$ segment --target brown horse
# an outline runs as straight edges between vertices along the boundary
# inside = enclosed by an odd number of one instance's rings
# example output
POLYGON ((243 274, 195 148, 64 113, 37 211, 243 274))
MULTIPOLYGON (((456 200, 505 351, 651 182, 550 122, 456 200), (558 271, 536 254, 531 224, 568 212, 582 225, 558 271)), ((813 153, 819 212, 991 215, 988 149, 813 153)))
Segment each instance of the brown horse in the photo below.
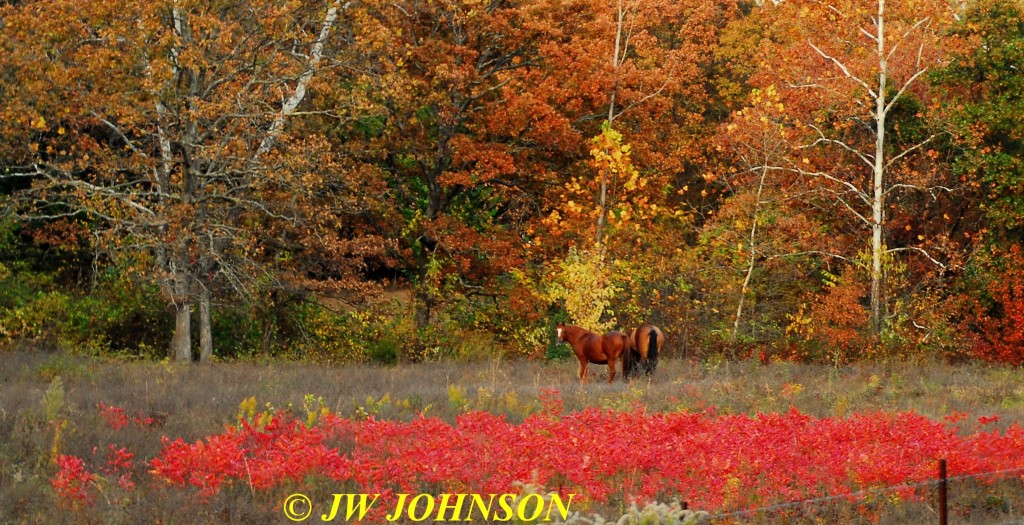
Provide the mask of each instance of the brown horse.
POLYGON ((626 333, 615 331, 607 333, 602 336, 575 326, 567 326, 563 323, 558 323, 556 329, 557 339, 569 343, 580 363, 579 374, 580 383, 586 382, 588 372, 587 363, 607 364, 609 368, 609 383, 613 382, 615 375, 615 363, 630 346, 626 333))
POLYGON ((626 379, 642 374, 651 375, 656 370, 658 359, 658 353, 663 347, 666 337, 656 325, 646 324, 634 330, 629 338, 630 347, 623 355, 623 373, 626 379))

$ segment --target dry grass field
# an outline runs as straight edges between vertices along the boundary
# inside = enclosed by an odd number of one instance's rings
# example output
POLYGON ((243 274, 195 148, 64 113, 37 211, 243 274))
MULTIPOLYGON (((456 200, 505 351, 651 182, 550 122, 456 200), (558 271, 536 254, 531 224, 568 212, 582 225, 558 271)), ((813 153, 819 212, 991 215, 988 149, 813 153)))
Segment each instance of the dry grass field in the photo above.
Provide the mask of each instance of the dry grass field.
MULTIPOLYGON (((467 410, 482 410, 505 415, 512 422, 541 410, 541 390, 560 389, 566 412, 592 406, 631 411, 642 405, 649 411, 703 411, 712 407, 720 414, 779 413, 794 408, 813 417, 843 417, 850 414, 879 411, 913 411, 938 421, 952 413, 964 413, 966 425, 984 416, 1001 416, 991 430, 1024 423, 1024 384, 1018 369, 973 365, 917 364, 895 363, 831 367, 790 363, 663 361, 653 378, 607 384, 606 367, 592 366, 590 384, 579 386, 573 361, 546 362, 497 360, 460 363, 446 362, 386 367, 361 366, 327 367, 295 364, 223 363, 202 367, 149 362, 104 362, 54 353, 5 352, 0 358, 0 523, 80 522, 83 518, 62 510, 48 481, 55 471, 51 459, 56 452, 88 458, 97 443, 109 443, 112 431, 101 424, 97 408, 100 403, 124 408, 127 413, 154 418, 156 429, 126 428, 117 435, 118 445, 130 448, 140 460, 154 457, 162 446, 161 436, 194 441, 236 422, 241 402, 255 396, 258 405, 302 412, 304 400, 316 398, 337 415, 407 420, 424 413, 450 421, 467 410), (55 431, 54 420, 66 420, 65 428, 55 431)), ((187 496, 166 491, 158 498, 135 498, 119 507, 118 515, 92 515, 93 520, 109 522, 186 522, 245 523, 281 520, 270 505, 252 505, 255 496, 240 490, 229 493, 195 511, 181 499, 187 496)), ((894 524, 917 518, 888 517, 894 524)))

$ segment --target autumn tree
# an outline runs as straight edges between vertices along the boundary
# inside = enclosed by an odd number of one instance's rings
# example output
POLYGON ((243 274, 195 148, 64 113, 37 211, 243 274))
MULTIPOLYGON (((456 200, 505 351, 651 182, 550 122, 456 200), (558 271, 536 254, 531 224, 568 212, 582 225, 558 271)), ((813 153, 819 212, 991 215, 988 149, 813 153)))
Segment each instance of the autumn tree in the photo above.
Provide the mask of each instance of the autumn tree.
POLYGON ((441 308, 464 300, 480 311, 495 300, 504 272, 522 262, 526 218, 535 212, 548 157, 556 157, 567 140, 552 113, 537 105, 527 79, 536 76, 538 32, 529 25, 527 6, 519 1, 402 2, 364 2, 353 6, 353 34, 359 43, 357 78, 346 86, 348 99, 361 101, 366 113, 341 129, 347 150, 379 172, 395 210, 390 226, 392 235, 402 241, 398 253, 413 289, 413 314, 418 331, 423 334, 441 308))
POLYGON ((212 356, 211 295, 218 281, 244 294, 269 273, 259 258, 269 249, 254 227, 266 217, 292 222, 305 220, 300 204, 324 182, 313 177, 295 177, 294 162, 303 148, 326 149, 322 141, 287 136, 287 124, 299 111, 323 66, 346 6, 336 1, 299 4, 257 1, 209 3, 181 1, 140 3, 129 0, 86 4, 56 0, 44 0, 3 8, 5 90, 3 155, 10 163, 4 176, 25 181, 16 195, 20 212, 29 217, 72 217, 90 223, 98 248, 131 256, 136 270, 158 284, 174 313, 175 329, 170 351, 177 360, 192 360, 191 321, 193 307, 199 304, 201 360, 212 356), (292 195, 284 202, 271 198, 283 194, 292 195))
POLYGON ((960 203, 961 208, 949 211, 951 218, 960 225, 965 242, 974 246, 965 269, 949 289, 944 314, 957 329, 955 354, 1018 365, 1024 358, 1020 320, 1024 305, 1024 286, 1021 273, 1020 240, 1024 231, 1024 194, 1021 189, 1024 178, 1024 140, 1019 123, 1024 114, 1024 104, 1020 95, 1024 86, 1020 71, 1024 64, 1024 6, 1013 0, 986 2, 969 2, 965 11, 947 36, 952 51, 946 66, 934 72, 930 79, 943 94, 943 106, 951 133, 950 148, 954 155, 954 171, 967 189, 960 203))
POLYGON ((803 276, 819 270, 821 256, 832 251, 823 227, 799 205, 808 189, 803 181, 777 169, 786 162, 800 134, 787 114, 776 86, 751 91, 747 106, 734 112, 729 120, 721 127, 715 143, 724 165, 706 176, 722 185, 724 198, 717 211, 703 226, 697 248, 706 269, 703 286, 705 301, 712 310, 724 310, 733 316, 727 339, 736 342, 759 335, 755 339, 779 338, 786 314, 795 312, 799 299, 812 287, 803 276), (760 313, 751 317, 748 310, 760 313))
POLYGON ((1024 179, 1024 138, 1021 134, 1019 123, 1024 114, 1024 103, 1020 97, 1024 84, 1020 71, 1024 64, 1024 10, 1018 1, 1001 0, 989 2, 973 2, 947 38, 959 44, 946 66, 934 72, 933 80, 944 93, 956 150, 955 170, 971 185, 977 185, 984 202, 982 206, 990 225, 1003 235, 1015 238, 1024 230, 1024 196, 1021 183, 1024 179))
POLYGON ((705 120, 715 102, 708 77, 714 68, 713 51, 723 28, 739 14, 735 2, 614 2, 610 1, 543 2, 537 23, 547 23, 546 38, 541 47, 545 76, 537 80, 536 92, 562 115, 580 144, 566 156, 546 196, 550 211, 537 228, 546 243, 562 248, 548 254, 550 260, 562 260, 567 244, 601 259, 622 292, 614 302, 617 319, 628 324, 659 315, 662 298, 673 297, 680 286, 678 250, 692 235, 692 208, 689 198, 705 199, 698 188, 698 168, 706 161, 707 131, 705 120), (586 249, 599 240, 600 250, 586 249))
MULTIPOLYGON (((784 89, 783 100, 808 137, 779 170, 812 180, 819 195, 814 205, 838 211, 853 219, 851 234, 865 246, 863 263, 869 282, 870 332, 876 336, 881 332, 886 314, 886 265, 899 252, 915 252, 940 271, 946 265, 928 244, 935 241, 920 235, 895 243, 893 224, 901 224, 914 231, 899 206, 924 205, 950 189, 943 178, 947 172, 936 158, 935 149, 939 132, 930 131, 923 117, 928 93, 922 77, 940 62, 941 47, 936 40, 953 17, 945 2, 898 2, 851 0, 827 5, 809 1, 786 2, 766 7, 773 19, 766 60, 757 76, 760 82, 779 83, 784 89)), ((855 260, 856 252, 844 255, 855 260)))
POLYGON ((667 208, 675 195, 671 189, 682 187, 695 177, 693 167, 701 162, 704 134, 700 130, 711 96, 704 74, 710 71, 712 51, 721 30, 737 13, 734 2, 640 2, 625 0, 613 2, 583 1, 553 4, 542 16, 551 23, 547 42, 541 47, 550 74, 537 86, 569 120, 580 137, 594 137, 584 150, 591 158, 578 157, 563 176, 567 180, 556 198, 555 216, 548 222, 603 243, 609 235, 608 226, 622 226, 624 218, 656 218, 658 207, 667 208), (628 159, 629 167, 613 164, 628 159))

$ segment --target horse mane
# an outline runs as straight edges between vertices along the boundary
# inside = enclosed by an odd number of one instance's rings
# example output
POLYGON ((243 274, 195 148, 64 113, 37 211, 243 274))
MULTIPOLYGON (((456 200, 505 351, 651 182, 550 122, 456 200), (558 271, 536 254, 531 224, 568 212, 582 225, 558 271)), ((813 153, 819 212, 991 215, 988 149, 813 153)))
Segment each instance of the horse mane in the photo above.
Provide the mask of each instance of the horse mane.
POLYGON ((566 341, 569 341, 570 337, 574 340, 589 336, 596 336, 598 335, 581 327, 573 325, 563 325, 562 328, 564 332, 566 341))

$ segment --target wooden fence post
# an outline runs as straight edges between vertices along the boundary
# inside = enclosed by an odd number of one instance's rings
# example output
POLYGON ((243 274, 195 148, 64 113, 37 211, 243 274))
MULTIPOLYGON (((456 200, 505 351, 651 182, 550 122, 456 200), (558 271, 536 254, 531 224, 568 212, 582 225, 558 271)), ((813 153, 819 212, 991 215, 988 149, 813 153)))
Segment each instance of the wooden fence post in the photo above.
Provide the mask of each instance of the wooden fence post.
POLYGON ((938 503, 939 525, 948 525, 947 490, 947 464, 946 459, 940 459, 938 465, 938 473, 939 477, 938 486, 938 503))

